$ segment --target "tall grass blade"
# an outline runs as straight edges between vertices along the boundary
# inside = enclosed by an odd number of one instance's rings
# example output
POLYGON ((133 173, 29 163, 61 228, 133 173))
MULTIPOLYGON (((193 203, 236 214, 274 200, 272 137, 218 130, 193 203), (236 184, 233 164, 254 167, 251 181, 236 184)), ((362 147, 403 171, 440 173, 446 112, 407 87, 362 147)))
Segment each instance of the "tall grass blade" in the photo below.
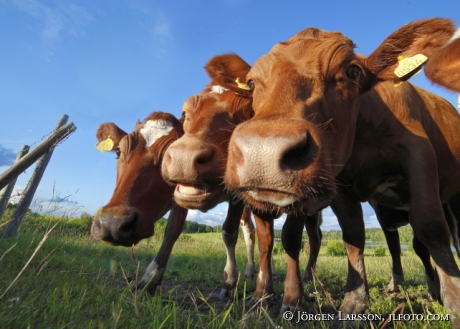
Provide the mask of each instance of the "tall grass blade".
POLYGON ((15 283, 19 278, 31 262, 35 256, 47 239, 51 233, 59 223, 58 221, 51 229, 46 232, 43 238, 36 248, 34 252, 31 256, 28 261, 16 277, 6 289, 0 297, 1 300, 9 290, 15 283))

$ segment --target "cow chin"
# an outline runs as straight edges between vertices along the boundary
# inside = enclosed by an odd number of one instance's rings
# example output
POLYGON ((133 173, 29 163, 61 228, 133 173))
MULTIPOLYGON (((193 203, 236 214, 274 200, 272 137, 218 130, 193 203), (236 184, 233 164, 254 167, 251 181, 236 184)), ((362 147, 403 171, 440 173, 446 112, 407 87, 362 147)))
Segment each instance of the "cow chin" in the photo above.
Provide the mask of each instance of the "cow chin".
POLYGON ((213 208, 220 203, 226 199, 226 195, 223 188, 219 186, 204 184, 178 183, 174 192, 174 199, 178 205, 184 208, 189 209, 196 209, 202 211, 206 211, 213 208))
POLYGON ((282 213, 295 215, 298 214, 304 214, 311 215, 321 210, 326 207, 331 203, 333 196, 331 195, 324 195, 324 197, 319 199, 299 194, 300 195, 279 191, 260 189, 244 189, 235 193, 239 198, 243 199, 254 209, 263 213, 282 213))

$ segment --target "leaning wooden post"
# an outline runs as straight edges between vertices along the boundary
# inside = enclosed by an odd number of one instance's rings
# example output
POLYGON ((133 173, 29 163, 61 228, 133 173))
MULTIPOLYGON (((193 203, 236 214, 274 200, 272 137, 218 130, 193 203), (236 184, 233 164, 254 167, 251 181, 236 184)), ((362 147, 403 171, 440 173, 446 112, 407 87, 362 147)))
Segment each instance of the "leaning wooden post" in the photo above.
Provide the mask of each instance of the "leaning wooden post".
MULTIPOLYGON (((0 218, 2 217, 9 201, 16 182, 17 178, 16 176, 7 186, 0 191, 0 218)), ((15 162, 19 161, 25 154, 27 154, 30 148, 28 145, 23 145, 21 149, 17 155, 15 162)))
POLYGON ((3 173, 0 176, 0 189, 2 189, 11 181, 17 176, 24 171, 41 157, 45 154, 62 140, 72 133, 77 127, 71 122, 64 125, 58 129, 50 136, 16 163, 15 163, 3 173))
MULTIPOLYGON (((46 154, 41 157, 37 164, 30 180, 29 181, 27 186, 23 192, 16 208, 12 215, 11 220, 4 230, 3 237, 10 237, 15 234, 16 234, 23 219, 29 208, 37 188, 45 170, 54 150, 55 145, 53 145, 46 154)), ((68 115, 63 115, 57 124, 54 131, 56 132, 61 126, 65 125, 68 119, 68 115)))

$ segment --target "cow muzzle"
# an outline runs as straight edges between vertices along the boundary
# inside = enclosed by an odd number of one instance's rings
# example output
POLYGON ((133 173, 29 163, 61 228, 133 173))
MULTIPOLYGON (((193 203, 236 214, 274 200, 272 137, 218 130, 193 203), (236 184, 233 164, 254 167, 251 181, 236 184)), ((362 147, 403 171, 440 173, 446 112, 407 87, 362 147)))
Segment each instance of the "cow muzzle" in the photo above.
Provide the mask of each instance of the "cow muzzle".
POLYGON ((143 237, 138 237, 138 228, 140 220, 139 214, 132 208, 117 212, 119 207, 114 207, 110 208, 100 208, 96 213, 94 217, 91 229, 91 233, 94 238, 101 240, 109 244, 114 245, 131 246, 138 243, 143 237))

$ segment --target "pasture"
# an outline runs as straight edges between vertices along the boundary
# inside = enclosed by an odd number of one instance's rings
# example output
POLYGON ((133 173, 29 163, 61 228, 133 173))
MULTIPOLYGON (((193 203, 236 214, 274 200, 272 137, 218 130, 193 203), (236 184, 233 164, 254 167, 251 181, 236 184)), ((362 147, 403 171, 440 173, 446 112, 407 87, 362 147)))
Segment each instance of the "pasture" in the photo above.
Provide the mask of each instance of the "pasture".
MULTIPOLYGON (((224 246, 219 233, 182 234, 173 250, 162 285, 154 297, 143 295, 137 296, 131 290, 127 282, 136 279, 136 272, 141 275, 161 245, 162 233, 157 231, 155 236, 140 243, 133 248, 113 247, 91 238, 89 231, 92 218, 76 219, 62 218, 29 213, 20 229, 19 236, 0 240, 0 328, 288 328, 292 327, 311 328, 328 328, 331 323, 326 321, 302 322, 300 326, 278 317, 286 265, 284 253, 278 242, 275 246, 274 256, 277 275, 275 282, 276 296, 266 300, 265 308, 249 310, 245 307, 245 300, 251 296, 256 281, 240 279, 237 293, 227 301, 220 301, 218 297, 222 281, 222 271, 225 264, 224 246), (56 222, 60 223, 36 251, 45 234, 56 222), (27 263, 27 266, 12 286, 8 288, 27 263)), ((366 265, 371 297, 371 308, 368 313, 382 315, 382 320, 373 322, 373 328, 380 328, 386 317, 404 302, 404 314, 445 314, 442 306, 436 302, 428 302, 425 298, 427 292, 422 264, 416 256, 407 252, 402 256, 406 282, 399 293, 387 293, 385 288, 389 281, 391 272, 391 261, 389 256, 375 257, 372 250, 367 250, 366 265)), ((328 256, 323 246, 317 267, 317 280, 303 287, 308 292, 305 298, 309 314, 333 314, 343 298, 343 287, 346 279, 347 261, 345 256, 328 256)), ((385 328, 451 328, 448 321, 434 321, 408 320, 389 323, 385 328)), ((237 259, 240 271, 244 269, 246 255, 244 243, 241 234, 237 247, 237 259)), ((301 263, 306 264, 308 256, 307 252, 301 251, 301 263)), ((259 256, 256 247, 256 261, 259 256)), ((8 212, 1 222, 6 220, 8 212)))

